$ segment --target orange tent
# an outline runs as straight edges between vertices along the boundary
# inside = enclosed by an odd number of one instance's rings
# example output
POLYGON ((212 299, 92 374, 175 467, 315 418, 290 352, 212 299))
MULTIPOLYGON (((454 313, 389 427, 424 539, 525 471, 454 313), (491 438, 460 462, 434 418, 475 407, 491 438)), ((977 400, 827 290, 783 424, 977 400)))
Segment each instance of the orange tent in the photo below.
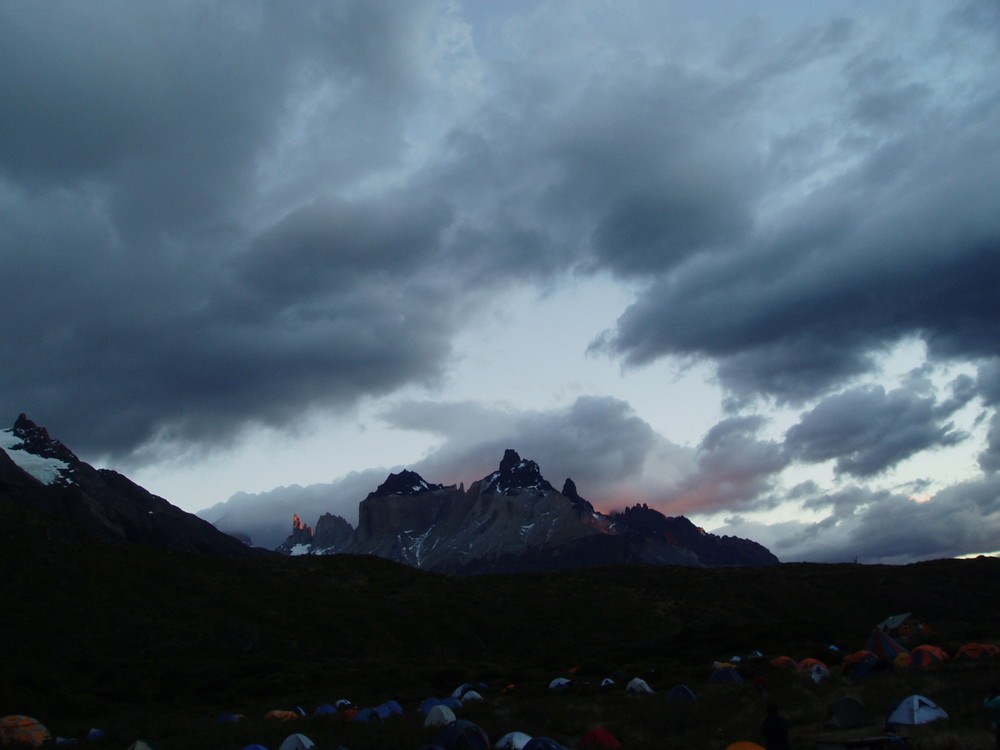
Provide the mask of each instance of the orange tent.
POLYGON ((856 651, 843 657, 842 662, 842 666, 848 666, 865 661, 867 659, 876 660, 879 658, 873 652, 865 649, 856 651))
POLYGON ((38 747, 52 740, 49 730, 36 719, 23 715, 8 715, 0 719, 0 744, 18 743, 38 747))
POLYGON ((301 715, 294 711, 276 709, 268 712, 264 715, 264 719, 284 722, 299 719, 301 715))
POLYGON ((825 671, 829 671, 825 664, 819 660, 814 658, 805 658, 797 664, 798 669, 810 670, 817 665, 821 666, 825 671))
POLYGON ((770 660, 770 664, 777 667, 784 667, 797 668, 798 666, 797 662, 792 658, 788 656, 779 656, 770 660))
POLYGON ((941 647, 926 644, 915 647, 911 652, 911 659, 910 666, 919 667, 927 667, 944 662, 945 660, 949 659, 948 654, 941 647))
POLYGON ((974 643, 968 643, 959 648, 955 655, 954 659, 980 659, 1000 656, 1000 648, 992 644, 974 643))
POLYGON ((764 750, 763 747, 756 743, 748 741, 740 741, 727 746, 726 750, 764 750))

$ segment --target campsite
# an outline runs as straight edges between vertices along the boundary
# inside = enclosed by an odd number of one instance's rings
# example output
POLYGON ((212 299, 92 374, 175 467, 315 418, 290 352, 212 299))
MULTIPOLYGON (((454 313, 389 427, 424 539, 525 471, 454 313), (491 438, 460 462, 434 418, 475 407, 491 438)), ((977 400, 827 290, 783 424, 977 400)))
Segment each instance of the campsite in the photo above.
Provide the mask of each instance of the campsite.
POLYGON ((46 726, 52 737, 76 738, 82 746, 124 749, 143 739, 161 750, 262 747, 278 750, 287 738, 300 733, 321 750, 419 749, 442 741, 440 727, 426 727, 421 705, 469 685, 482 697, 453 709, 456 718, 479 726, 493 745, 512 731, 577 749, 591 730, 602 728, 626 748, 726 748, 740 740, 763 744, 758 727, 771 700, 789 718, 795 748, 839 748, 858 738, 880 735, 894 703, 919 695, 947 712, 947 719, 904 729, 911 748, 989 748, 990 720, 980 703, 991 684, 1000 683, 1000 663, 986 646, 1000 642, 1000 559, 939 560, 907 566, 788 564, 766 568, 700 568, 602 567, 518 575, 462 578, 429 574, 379 559, 348 556, 234 559, 94 542, 58 520, 0 500, 4 660, 0 664, 0 714, 31 716, 46 726), (865 649, 877 624, 911 611, 931 626, 927 644, 941 648, 950 658, 923 666, 889 661, 861 676, 852 655, 865 649), (847 697, 859 702, 876 723, 860 727, 826 727, 833 706, 847 697), (714 681, 711 675, 728 664, 742 681, 714 681), (284 721, 264 717, 275 710, 295 713, 284 721), (391 701, 401 708, 382 717, 377 710, 391 701), (348 713, 372 708, 367 722, 348 713), (829 674, 816 679, 815 662, 821 663, 829 674), (102 738, 86 740, 94 728, 102 738))

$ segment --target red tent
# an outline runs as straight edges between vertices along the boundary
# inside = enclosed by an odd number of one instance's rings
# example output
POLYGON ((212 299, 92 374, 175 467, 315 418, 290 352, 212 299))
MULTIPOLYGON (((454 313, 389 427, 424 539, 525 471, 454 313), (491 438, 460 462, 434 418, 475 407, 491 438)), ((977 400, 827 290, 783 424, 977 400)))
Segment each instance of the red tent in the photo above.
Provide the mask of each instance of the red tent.
POLYGON ((587 732, 582 738, 579 743, 579 747, 584 748, 596 748, 600 749, 609 748, 622 748, 621 743, 609 732, 605 728, 598 727, 587 732))

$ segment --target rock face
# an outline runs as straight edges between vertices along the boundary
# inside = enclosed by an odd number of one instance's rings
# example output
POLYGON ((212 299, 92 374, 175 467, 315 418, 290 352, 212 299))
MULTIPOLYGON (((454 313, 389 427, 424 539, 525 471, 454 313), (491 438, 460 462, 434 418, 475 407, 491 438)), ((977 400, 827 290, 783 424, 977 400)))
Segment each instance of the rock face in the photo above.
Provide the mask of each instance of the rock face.
POLYGON ((232 556, 264 553, 218 530, 207 522, 172 505, 166 500, 151 493, 115 471, 95 468, 79 459, 72 451, 22 414, 10 430, 0 430, 0 495, 46 512, 67 517, 92 535, 106 541, 140 543, 166 548, 232 556))
MULTIPOLYGON (((348 534, 349 525, 341 518, 327 514, 317 526, 316 538, 323 524, 337 529, 337 535, 314 541, 309 549, 295 548, 311 554, 372 554, 431 571, 458 574, 508 573, 598 565, 637 563, 692 566, 767 565, 779 562, 766 548, 747 540, 709 535, 683 518, 669 518, 643 505, 609 516, 596 512, 591 504, 578 494, 575 484, 567 478, 561 493, 542 477, 539 466, 508 448, 497 470, 467 488, 430 484, 411 470, 392 475, 360 503, 358 527, 348 534)), ((290 553, 299 520, 293 524, 293 535, 278 549, 290 553)))

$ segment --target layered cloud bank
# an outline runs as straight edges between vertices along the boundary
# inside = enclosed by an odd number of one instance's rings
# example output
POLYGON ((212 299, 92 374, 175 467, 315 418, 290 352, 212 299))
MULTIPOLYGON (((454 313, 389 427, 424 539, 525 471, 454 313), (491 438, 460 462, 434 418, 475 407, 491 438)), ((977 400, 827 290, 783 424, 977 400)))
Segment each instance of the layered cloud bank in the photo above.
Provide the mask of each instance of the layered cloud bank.
MULTIPOLYGON (((234 456, 247 437, 266 428, 296 439, 306 418, 373 420, 363 426, 428 437, 407 463, 435 482, 477 479, 507 446, 539 461, 546 473, 572 475, 585 497, 607 506, 641 499, 669 512, 701 516, 770 546, 781 559, 905 560, 999 549, 1000 374, 1000 10, 988 0, 935 3, 790 3, 755 10, 742 3, 590 3, 482 4, 419 0, 412 2, 243 3, 9 4, 0 14, 0 249, 1 405, 55 427, 77 450, 132 469, 234 456), (526 338, 582 338, 574 359, 528 360, 505 351, 504 368, 538 384, 538 393, 495 398, 496 372, 470 366, 466 344, 496 311, 524 324, 526 338), (716 402, 683 406, 719 414, 696 434, 679 434, 650 408, 648 372, 662 373, 662 400, 683 400, 670 375, 683 366, 710 371, 716 402), (583 283, 609 323, 590 329, 581 317, 560 329, 509 302, 530 292, 556 299, 583 283), (615 380, 575 382, 587 355, 625 367, 615 380), (904 347, 918 356, 902 373, 890 374, 887 360, 904 347)), ((353 477, 379 474, 386 459, 373 453, 353 477)))

